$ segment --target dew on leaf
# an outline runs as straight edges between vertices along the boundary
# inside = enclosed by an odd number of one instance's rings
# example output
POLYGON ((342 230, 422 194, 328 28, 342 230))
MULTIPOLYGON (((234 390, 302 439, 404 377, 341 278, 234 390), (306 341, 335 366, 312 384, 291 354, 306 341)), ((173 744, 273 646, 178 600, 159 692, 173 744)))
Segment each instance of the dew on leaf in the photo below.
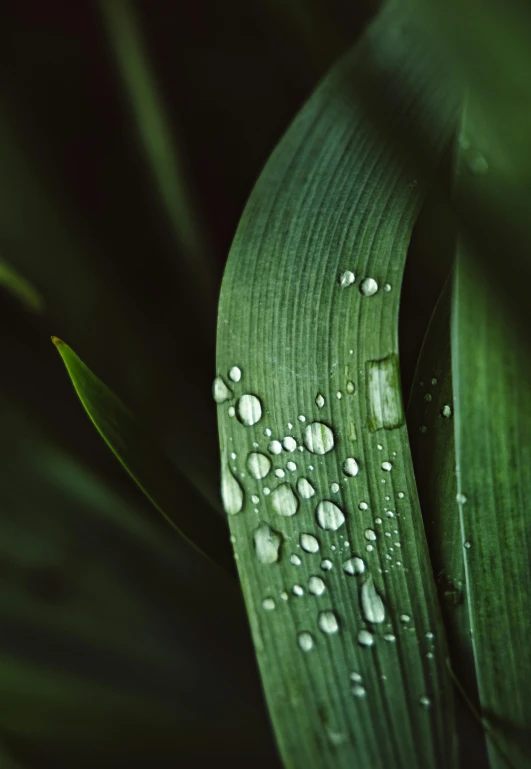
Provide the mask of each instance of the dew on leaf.
POLYGON ((306 427, 304 431, 304 442, 307 449, 312 453, 322 455, 330 451, 334 448, 334 436, 332 430, 325 424, 318 422, 313 422, 306 427))
POLYGON ((339 507, 329 500, 323 500, 318 505, 316 509, 316 515, 318 524, 325 530, 332 531, 338 530, 345 523, 345 516, 339 507))
POLYGON ((230 399, 233 395, 232 391, 225 383, 221 376, 217 376, 214 380, 212 389, 213 397, 216 403, 220 404, 225 402, 230 399))
POLYGON ((344 474, 350 477, 353 477, 357 475, 359 471, 359 466, 356 460, 352 457, 348 457, 344 462, 342 467, 344 474))
POLYGON ((314 641, 312 635, 308 632, 304 631, 299 633, 297 638, 297 642, 299 647, 302 651, 307 652, 311 650, 314 645, 314 641))
POLYGON ((247 462, 247 468, 252 477, 258 480, 265 478, 271 470, 271 460, 265 455, 258 452, 252 452, 248 455, 247 462))
POLYGON ((315 490, 309 481, 305 478, 300 478, 297 482, 297 490, 300 495, 303 499, 308 499, 315 495, 315 490))
POLYGON ((318 539, 314 535, 307 533, 303 533, 300 537, 300 543, 303 550, 309 553, 316 553, 319 551, 320 547, 318 539))
POLYGON ((333 611, 327 610, 319 613, 318 618, 318 625, 322 632, 329 635, 336 634, 339 630, 339 625, 337 617, 333 611))
POLYGON ((237 414, 239 421, 246 426, 251 426, 257 423, 262 418, 262 407, 259 399, 255 395, 249 394, 243 394, 238 400, 236 404, 237 414))
POLYGON ((232 473, 227 465, 222 465, 221 480, 221 495, 224 509, 227 514, 232 515, 236 514, 242 511, 243 507, 244 494, 241 486, 232 473))
POLYGON ((299 503, 295 494, 289 484, 285 483, 280 485, 271 492, 271 506, 274 512, 282 516, 289 517, 295 515, 297 511, 299 503))
POLYGON ((234 366, 229 370, 228 375, 230 380, 236 383, 237 383, 241 380, 242 376, 242 372, 240 368, 236 366, 234 366))
POLYGON ((280 556, 280 549, 282 541, 281 535, 270 527, 267 523, 263 522, 255 531, 253 537, 255 552, 257 559, 261 564, 272 564, 278 561, 280 556))
POLYGON ((326 586, 322 578, 318 576, 311 576, 309 580, 309 592, 316 596, 321 596, 326 590, 326 586))

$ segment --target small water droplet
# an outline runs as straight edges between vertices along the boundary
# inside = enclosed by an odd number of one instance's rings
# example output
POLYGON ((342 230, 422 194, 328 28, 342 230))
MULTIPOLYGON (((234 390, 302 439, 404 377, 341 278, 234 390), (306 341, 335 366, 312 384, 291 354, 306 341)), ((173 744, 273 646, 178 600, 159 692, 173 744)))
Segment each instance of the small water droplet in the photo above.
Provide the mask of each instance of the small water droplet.
POLYGON ((292 587, 292 594, 298 597, 302 597, 304 594, 304 589, 299 585, 297 584, 292 587))
POLYGON ((361 587, 361 604, 363 613, 366 621, 375 624, 383 623, 385 619, 385 608, 381 597, 376 590, 372 577, 368 577, 361 587))
MULTIPOLYGON (((380 525, 382 524, 382 520, 380 517, 376 517, 378 518, 375 518, 375 524, 380 525)), ((388 532, 385 533, 387 534, 385 535, 390 536, 390 533, 388 532)))
POLYGON ((431 706, 431 702, 430 698, 426 695, 422 695, 419 699, 419 702, 421 706, 425 708, 429 708, 431 706))
POLYGON ((283 447, 286 451, 291 452, 295 451, 297 447, 297 443, 295 439, 290 436, 288 436, 283 439, 282 443, 283 447))
POLYGON ((339 507, 329 500, 323 500, 318 505, 316 509, 316 515, 318 524, 324 529, 330 531, 336 531, 345 523, 345 516, 339 507))
POLYGON ((372 278, 366 278, 361 282, 360 287, 360 291, 362 295, 368 297, 372 296, 376 294, 378 290, 378 283, 372 278))
POLYGON ((342 398, 342 395, 341 391, 337 391, 336 393, 336 397, 338 400, 342 398))
POLYGON ((456 496, 456 500, 458 503, 459 504, 464 505, 467 501, 467 496, 461 493, 458 493, 456 496))
POLYGON ((308 499, 315 495, 315 490, 309 481, 305 478, 300 478, 297 482, 297 490, 301 497, 305 499, 308 499))
POLYGON ((371 632, 365 629, 363 629, 358 632, 357 639, 359 645, 366 647, 370 647, 374 645, 374 638, 371 632))
POLYGON ((352 457, 348 457, 343 464, 343 470, 344 474, 350 477, 353 477, 357 475, 359 471, 359 466, 356 460, 352 457))
POLYGON ((228 375, 230 380, 236 383, 240 381, 242 377, 242 372, 240 368, 236 366, 234 366, 229 370, 228 375))
POLYGON ((343 569, 346 574, 351 575, 357 575, 365 573, 365 562, 359 556, 353 556, 343 563, 343 569))
POLYGON ((248 457, 247 462, 247 467, 252 477, 258 480, 265 478, 271 470, 271 460, 265 455, 258 452, 251 452, 248 457))
POLYGON ((353 672, 351 673, 350 674, 350 679, 355 682, 362 682, 362 676, 357 672, 353 672))
POLYGON ((316 397, 315 402, 317 406, 319 409, 323 408, 325 404, 325 400, 322 394, 319 393, 316 397))
POLYGON ((433 632, 429 631, 425 633, 425 638, 428 640, 433 640, 434 638, 435 637, 433 632))
POLYGON ((441 415, 445 418, 450 418, 452 415, 452 410, 450 405, 446 404, 447 405, 444 405, 441 411, 441 415))
POLYGON ((355 385, 353 381, 349 380, 346 384, 346 392, 349 394, 353 394, 355 391, 355 385))
POLYGON ((236 514, 242 511, 244 497, 243 490, 239 483, 233 475, 228 466, 223 464, 221 475, 221 495, 224 509, 227 514, 232 515, 236 514))
POLYGON ((281 516, 290 517, 296 514, 299 503, 295 494, 289 484, 285 483, 278 486, 271 494, 271 506, 274 511, 281 516))
POLYGON ((392 633, 387 633, 383 635, 383 639, 388 642, 393 643, 396 641, 396 636, 392 633))
POLYGON ((299 647, 302 651, 307 652, 311 650, 314 645, 314 641, 312 635, 308 632, 305 631, 298 634, 297 641, 299 647))
POLYGON ((274 471, 274 473, 277 478, 281 478, 285 477, 285 472, 283 469, 279 468, 274 471))
POLYGON ((282 451, 282 447, 281 443, 277 440, 274 440, 270 442, 268 446, 268 450, 271 454, 275 455, 279 455, 282 451))
POLYGON ((365 539, 369 540, 370 541, 376 541, 377 539, 377 535, 374 531, 373 529, 367 528, 364 532, 365 539))
POLYGON ((381 469, 387 472, 391 471, 392 469, 392 463, 388 461, 382 462, 381 469))
POLYGON ((311 534, 307 533, 303 533, 300 537, 300 543, 303 550, 309 553, 317 553, 320 548, 319 542, 317 538, 311 534))
POLYGON ((327 571, 332 570, 333 566, 332 562, 328 559, 323 559, 320 565, 322 570, 327 571))
POLYGON ((264 487, 263 490, 263 494, 266 496, 270 495, 270 489, 268 487, 264 487))
POLYGON ((424 434, 427 432, 427 427, 426 425, 422 425, 419 429, 419 433, 420 431, 423 435, 424 434))
POLYGON ((391 284, 387 283, 385 283, 383 287, 384 291, 389 292, 393 289, 392 288, 391 284))
POLYGON ((333 482, 330 487, 333 494, 339 492, 340 488, 339 484, 337 482, 333 482))
POLYGON ((264 564, 271 564, 278 561, 282 539, 281 535, 270 527, 267 523, 263 522, 254 532, 254 544, 255 552, 258 562, 264 564))
POLYGON ((229 417, 234 417, 236 412, 234 406, 230 406, 228 409, 228 413, 229 417))
POLYGON ((403 499, 405 495, 404 492, 398 492, 398 494, 397 495, 399 499, 403 499))
POLYGON ((351 688, 351 692, 353 696, 359 699, 362 699, 366 697, 366 692, 365 688, 361 685, 360 684, 356 684, 351 688))
POLYGON ((246 426, 251 426, 257 423, 262 418, 262 407, 259 399, 255 395, 249 394, 243 394, 238 400, 236 404, 237 414, 239 421, 246 426))
POLYGON ((225 383, 221 376, 217 376, 214 380, 212 390, 213 397, 216 403, 220 404, 225 402, 230 399, 233 395, 232 391, 225 383))
POLYGON ((337 633, 339 630, 339 625, 337 617, 333 611, 327 610, 319 613, 318 618, 318 625, 320 629, 323 633, 331 635, 337 633))
POLYGON ((256 505, 257 504, 260 502, 260 498, 257 496, 256 495, 252 495, 251 498, 251 502, 256 505))
POLYGON ((361 511, 366 511, 368 508, 368 504, 365 502, 360 502, 358 506, 361 511))
POLYGON ((290 561, 292 565, 296 566, 300 566, 302 562, 298 555, 294 554, 293 553, 290 557, 290 561))
POLYGON ((306 427, 304 431, 304 442, 308 450, 312 453, 322 455, 330 451, 334 448, 334 436, 332 430, 325 424, 318 422, 313 422, 306 427))
POLYGON ((464 543, 464 546, 466 549, 470 549, 471 547, 471 542, 468 540, 467 539, 464 543))
POLYGON ((432 396, 430 393, 426 393, 424 396, 424 400, 427 402, 431 402, 432 400, 432 396))
POLYGON ((432 378, 431 381, 432 386, 436 386, 438 381, 437 378, 432 378))
POLYGON ((270 428, 266 428, 265 430, 264 428, 264 434, 266 437, 270 437, 272 434, 272 432, 270 428))
POLYGON ((270 611, 274 610, 276 605, 274 599, 270 597, 266 597, 262 602, 262 606, 265 611, 270 611))
POLYGON ((297 467, 296 463, 292 461, 288 461, 286 467, 287 465, 287 469, 291 471, 295 471, 297 468, 297 467))
POLYGON ((406 623, 410 622, 411 619, 409 615, 407 614, 401 614, 400 617, 400 621, 404 623, 406 623))
POLYGON ((339 283, 341 287, 345 288, 351 285, 355 282, 355 275, 351 270, 346 270, 340 275, 339 279, 339 283))
POLYGON ((386 517, 391 518, 395 517, 394 516, 394 512, 390 510, 386 511, 386 517))
POLYGON ((317 576, 311 576, 309 580, 309 589, 310 593, 316 596, 321 596, 326 590, 326 586, 324 582, 321 577, 317 576))

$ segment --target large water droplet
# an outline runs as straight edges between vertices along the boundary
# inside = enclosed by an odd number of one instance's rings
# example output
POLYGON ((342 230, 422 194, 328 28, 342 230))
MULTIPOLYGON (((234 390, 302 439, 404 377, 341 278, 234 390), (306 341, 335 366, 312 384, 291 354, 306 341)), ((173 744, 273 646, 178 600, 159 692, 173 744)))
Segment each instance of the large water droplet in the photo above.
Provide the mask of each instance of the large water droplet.
POLYGON ((317 406, 319 409, 323 408, 325 404, 325 400, 322 394, 319 393, 316 397, 315 402, 317 406))
POLYGON ((293 516, 297 511, 299 503, 295 494, 289 485, 290 484, 282 484, 273 490, 270 496, 272 509, 278 514, 287 517, 293 516))
POLYGON ((316 596, 321 596, 326 590, 326 586, 322 578, 318 576, 311 576, 309 580, 309 592, 316 596))
POLYGON ((258 452, 253 452, 249 454, 247 461, 247 467, 252 477, 259 480, 265 478, 271 470, 271 460, 265 455, 258 452))
POLYGON ((352 457, 348 457, 343 464, 343 470, 344 474, 348 476, 353 477, 357 475, 359 471, 359 466, 356 460, 352 457))
POLYGON ((262 418, 262 407, 259 399, 255 395, 249 394, 243 394, 238 400, 236 405, 237 415, 240 422, 246 426, 251 426, 257 423, 262 418))
POLYGON ((240 368, 236 366, 233 366, 230 370, 228 374, 228 375, 231 380, 232 381, 236 383, 240 381, 242 377, 242 373, 240 368))
POLYGON ((336 634, 339 630, 339 624, 336 616, 333 611, 328 610, 319 613, 318 618, 318 625, 322 632, 328 634, 336 634))
POLYGON ((314 645, 314 641, 312 635, 308 632, 305 631, 298 634, 297 642, 299 647, 302 651, 307 652, 311 650, 314 645))
POLYGON ((212 389, 213 397, 216 403, 220 404, 230 399, 233 395, 232 391, 225 383, 221 376, 217 376, 214 380, 212 389))
POLYGON ((341 275, 339 279, 340 286, 344 288, 352 285, 355 281, 355 276, 353 272, 349 270, 345 270, 341 275))
POLYGON ((359 557, 355 556, 348 559, 348 560, 343 563, 343 569, 346 574, 353 575, 363 574, 365 571, 365 565, 364 561, 359 557))
POLYGON ((297 467, 296 463, 292 461, 288 461, 286 467, 287 465, 287 469, 291 471, 295 471, 297 468, 297 467))
POLYGON ((374 637, 367 629, 363 629, 358 632, 357 638, 358 642, 361 646, 370 647, 374 645, 374 637))
POLYGON ((282 443, 283 447, 286 451, 291 452, 295 451, 297 447, 297 443, 295 439, 290 436, 288 436, 283 439, 282 443))
POLYGON ((322 455, 333 449, 334 445, 334 436, 332 430, 325 424, 319 422, 315 422, 308 425, 304 431, 304 443, 309 451, 316 454, 322 455))
POLYGON ((297 483, 297 490, 301 497, 305 499, 311 498, 315 493, 315 489, 308 480, 304 478, 300 478, 297 483))
POLYGON ((339 507, 329 500, 323 500, 318 505, 316 509, 316 515, 318 524, 325 530, 334 531, 338 530, 345 523, 345 516, 339 507))
POLYGON ((362 586, 361 591, 361 604, 364 616, 367 622, 375 624, 382 623, 385 619, 385 608, 381 597, 376 590, 372 577, 368 577, 362 586))
POLYGON ((368 297, 372 296, 377 293, 378 289, 378 283, 372 278, 366 278, 361 282, 360 287, 360 291, 362 295, 368 297))
POLYGON ((222 465, 221 480, 221 495, 224 508, 227 514, 232 515, 239 513, 243 507, 244 494, 241 486, 232 473, 227 465, 222 465))
POLYGON ((263 522, 254 532, 254 543, 255 553, 258 561, 263 564, 271 564, 277 562, 280 556, 280 549, 282 541, 281 535, 270 527, 267 523, 263 522))
POLYGON ((401 393, 401 382, 397 355, 391 355, 384 359, 376 361, 366 361, 366 377, 368 412, 367 423, 371 433, 380 429, 394 429, 404 423, 404 416, 401 393))
POLYGON ((300 542, 302 549, 309 553, 317 553, 320 547, 319 542, 317 538, 311 534, 307 533, 303 533, 300 538, 300 542))

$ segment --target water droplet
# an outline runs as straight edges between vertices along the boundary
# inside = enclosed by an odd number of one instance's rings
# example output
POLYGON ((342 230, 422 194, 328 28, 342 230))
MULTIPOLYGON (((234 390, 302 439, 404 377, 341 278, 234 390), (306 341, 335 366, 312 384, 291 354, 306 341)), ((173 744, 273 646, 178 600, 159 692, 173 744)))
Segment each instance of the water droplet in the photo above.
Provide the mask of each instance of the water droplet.
POLYGON ((355 276, 353 272, 349 270, 345 270, 339 278, 339 283, 341 287, 345 288, 351 285, 355 282, 355 276))
POLYGON ((391 284, 387 283, 385 283, 383 287, 384 291, 389 292, 393 289, 392 288, 391 284))
POLYGON ((437 378, 432 378, 431 381, 432 386, 436 386, 437 384, 437 380, 438 382, 437 378))
POLYGON ((319 409, 323 408, 325 404, 325 400, 322 394, 318 394, 316 397, 315 402, 317 406, 319 409))
POLYGON ((356 460, 352 457, 348 457, 343 464, 343 470, 344 474, 348 476, 353 477, 357 475, 359 471, 359 466, 356 460))
POLYGON ((294 554, 293 553, 290 557, 290 561, 292 565, 296 566, 300 566, 302 562, 298 555, 294 554))
POLYGON ((247 462, 247 467, 252 477, 258 480, 266 477, 270 471, 271 467, 271 460, 265 455, 258 452, 251 452, 248 457, 247 462))
POLYGON ((361 511, 366 511, 368 508, 368 504, 365 502, 360 502, 358 506, 361 511))
POLYGON ((312 635, 308 632, 305 631, 298 634, 297 642, 299 647, 302 651, 307 652, 311 650, 314 645, 314 641, 312 635))
POLYGON ((353 672, 351 673, 350 674, 350 679, 355 682, 362 682, 362 676, 357 672, 353 672))
POLYGON ((330 531, 336 531, 345 523, 345 516, 338 506, 329 500, 323 500, 318 505, 316 509, 317 523, 324 529, 330 531))
POLYGON ((279 455, 282 451, 282 447, 281 443, 277 440, 274 440, 270 442, 268 446, 268 450, 271 454, 275 455, 279 455))
POLYGON ((371 632, 365 629, 363 629, 358 632, 357 639, 359 645, 366 647, 370 647, 374 645, 374 638, 371 632))
POLYGON ((387 633, 383 635, 383 639, 388 642, 393 643, 396 641, 396 636, 392 633, 387 633))
POLYGON ((262 418, 262 407, 259 399, 255 395, 245 394, 238 399, 236 406, 238 419, 246 426, 251 426, 257 423, 262 418))
POLYGON ((452 410, 450 405, 446 404, 447 405, 444 405, 441 411, 441 415, 445 418, 450 418, 452 415, 452 410))
POLYGON ((370 432, 374 432, 382 428, 390 430, 401 426, 404 422, 404 416, 401 393, 401 381, 397 355, 393 354, 384 359, 366 362, 366 378, 368 413, 367 422, 370 432))
POLYGON ((363 613, 366 621, 375 624, 382 623, 385 619, 385 608, 381 597, 376 590, 372 577, 368 577, 361 587, 361 604, 363 613))
POLYGON ((339 484, 337 482, 333 482, 330 487, 333 494, 339 492, 340 488, 339 484))
POLYGON ((398 492, 398 495, 397 495, 399 499, 403 499, 405 495, 404 496, 404 492, 398 492))
POLYGON ((420 432, 424 434, 427 432, 427 427, 426 425, 422 425, 419 429, 419 433, 420 432))
POLYGON ((360 684, 356 684, 351 688, 351 692, 353 696, 359 699, 362 699, 366 697, 366 692, 365 688, 361 685, 360 684))
POLYGON ((232 391, 225 383, 221 376, 217 376, 214 380, 212 389, 213 397, 216 403, 220 404, 230 399, 233 395, 232 391))
POLYGON ((270 428, 266 428, 265 430, 264 428, 264 434, 266 437, 270 437, 272 433, 270 428))
POLYGON ((464 543, 464 546, 466 549, 470 549, 471 547, 471 542, 468 540, 467 539, 464 543))
POLYGON ((467 501, 467 496, 461 493, 458 493, 456 496, 456 500, 458 503, 459 504, 464 505, 467 501))
POLYGON ((419 699, 419 702, 421 706, 425 708, 429 708, 431 706, 431 702, 430 698, 426 695, 422 695, 419 699))
POLYGON ((332 570, 333 566, 332 562, 328 559, 323 559, 320 565, 322 570, 327 571, 332 570))
POLYGON ((228 375, 230 380, 236 383, 240 381, 242 377, 242 373, 240 368, 236 366, 234 366, 229 370, 228 375))
POLYGON ((341 391, 337 391, 336 393, 336 397, 338 400, 342 398, 342 395, 341 391))
POLYGON ((339 630, 339 624, 336 616, 333 611, 326 610, 319 613, 318 618, 318 625, 320 629, 323 633, 331 635, 337 633, 339 630))
POLYGON ((300 415, 299 414, 298 419, 301 423, 306 421, 306 417, 304 415, 300 415))
POLYGON ((297 483, 297 490, 301 497, 305 499, 309 499, 315 494, 315 490, 309 481, 305 478, 300 478, 297 483))
POLYGON ((394 512, 390 510, 386 511, 386 517, 391 518, 395 517, 394 516, 394 512))
POLYGON ((264 487, 263 489, 263 493, 266 497, 267 496, 271 493, 269 488, 268 487, 264 487))
POLYGON ((271 611, 275 609, 275 602, 273 598, 269 597, 267 597, 262 601, 262 605, 263 609, 267 611, 271 611))
POLYGON ((353 381, 349 380, 346 384, 346 392, 349 394, 353 394, 355 391, 355 385, 353 381))
POLYGON ((297 498, 290 485, 285 483, 278 486, 271 494, 271 505, 273 510, 278 514, 287 517, 293 516, 297 511, 299 503, 297 498))
POLYGON ((368 297, 372 296, 376 294, 378 290, 378 283, 372 278, 366 278, 361 282, 360 287, 360 291, 362 295, 368 297))
POLYGON ((228 413, 229 417, 234 417, 236 412, 234 407, 232 406, 231 405, 228 409, 228 413))
POLYGON ((320 548, 319 542, 317 538, 311 534, 307 533, 302 533, 300 539, 300 543, 303 550, 309 553, 317 553, 320 548))
POLYGON ((280 596, 283 601, 287 601, 288 599, 288 595, 286 591, 282 591, 280 594, 280 596))
POLYGON ((251 502, 256 505, 257 504, 261 501, 260 500, 258 496, 254 495, 252 495, 251 498, 251 502))
POLYGON ((424 400, 427 402, 431 402, 432 400, 432 396, 430 393, 426 393, 424 396, 424 400))
POLYGON ((297 447, 297 443, 295 439, 290 436, 288 436, 283 439, 282 443, 283 447, 286 451, 291 452, 295 451, 297 447))
POLYGON ((285 477, 285 472, 284 470, 279 468, 274 471, 274 473, 277 478, 281 478, 285 477))
POLYGON ((297 468, 297 467, 296 463, 292 461, 288 461, 286 467, 287 465, 287 469, 291 471, 295 471, 297 468))
POLYGON ((227 465, 222 465, 221 480, 221 495, 224 509, 227 514, 232 515, 236 514, 242 511, 244 497, 243 490, 239 483, 234 476, 227 465))
POLYGON ((377 540, 377 536, 373 529, 367 528, 364 532, 365 539, 366 539, 370 541, 375 541, 377 540))
POLYGON ((332 430, 325 424, 318 422, 313 422, 306 427, 304 431, 304 443, 309 451, 316 454, 322 455, 332 450, 334 446, 334 436, 332 430))
MULTIPOLYGON (((380 517, 376 517, 378 518, 375 518, 375 524, 380 525, 382 524, 382 519, 380 517)), ((386 534, 389 536, 391 535, 387 532, 386 534)))
POLYGON ((429 631, 425 633, 425 638, 428 640, 433 640, 434 638, 435 637, 433 632, 429 631))
POLYGON ((263 522, 254 532, 254 544, 255 552, 258 562, 264 564, 271 564, 277 562, 280 556, 279 554, 282 541, 281 535, 270 527, 267 523, 263 522))
POLYGON ((346 574, 352 575, 356 575, 361 574, 365 572, 365 565, 364 560, 357 556, 353 556, 343 563, 343 569, 346 574))
POLYGON ((381 469, 387 472, 391 471, 392 469, 392 463, 388 461, 382 462, 381 469))
POLYGON ((324 582, 321 577, 317 576, 311 576, 309 580, 309 592, 316 596, 321 596, 326 590, 326 586, 324 582))
POLYGON ((400 617, 400 621, 404 623, 406 623, 410 622, 411 617, 407 614, 401 614, 400 617))
POLYGON ((299 585, 297 584, 292 587, 292 594, 298 597, 302 597, 304 594, 304 589, 299 585))

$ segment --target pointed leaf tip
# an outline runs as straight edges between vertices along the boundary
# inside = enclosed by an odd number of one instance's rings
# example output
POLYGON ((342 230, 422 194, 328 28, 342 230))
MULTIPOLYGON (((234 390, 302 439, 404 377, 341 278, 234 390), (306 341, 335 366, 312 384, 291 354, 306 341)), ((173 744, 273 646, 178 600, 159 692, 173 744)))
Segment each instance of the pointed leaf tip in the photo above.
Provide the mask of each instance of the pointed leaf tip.
POLYGON ((56 336, 52 335, 51 338, 52 341, 56 347, 58 347, 64 344, 63 340, 62 340, 56 336))

